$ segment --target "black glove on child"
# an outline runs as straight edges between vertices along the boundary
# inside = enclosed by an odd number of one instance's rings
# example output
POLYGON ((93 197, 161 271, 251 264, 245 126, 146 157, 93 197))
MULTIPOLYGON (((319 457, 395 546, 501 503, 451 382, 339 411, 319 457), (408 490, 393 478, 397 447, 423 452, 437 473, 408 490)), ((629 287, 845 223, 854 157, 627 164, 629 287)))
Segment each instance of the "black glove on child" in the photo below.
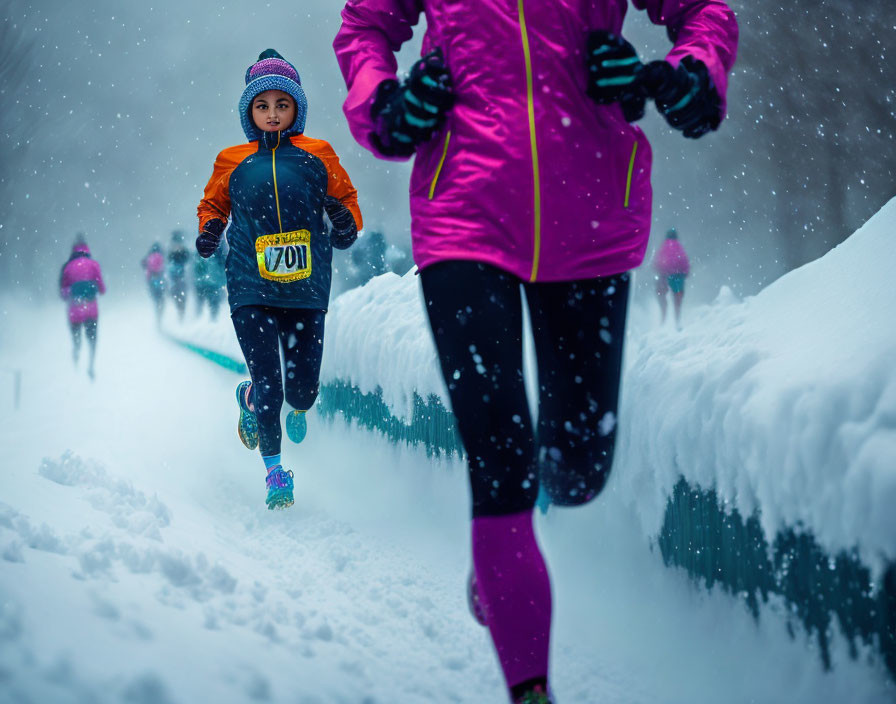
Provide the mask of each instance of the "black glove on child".
POLYGON ((335 197, 327 196, 324 201, 324 208, 333 226, 330 236, 332 246, 337 249, 344 250, 351 246, 357 240, 357 226, 350 210, 340 201, 335 197))
POLYGON ((620 102, 626 121, 633 122, 641 119, 644 115, 647 96, 639 80, 639 74, 643 66, 632 44, 618 35, 602 30, 594 30, 587 38, 587 95, 600 104, 609 104, 615 102, 620 102))
POLYGON ((446 114, 453 104, 454 98, 451 76, 446 66, 440 49, 435 49, 415 63, 407 79, 401 84, 392 79, 384 80, 378 87, 371 114, 375 122, 375 130, 370 139, 381 153, 388 156, 409 156, 414 153, 416 146, 430 139, 444 122, 446 114))
POLYGON ((207 221, 195 242, 196 248, 201 257, 208 258, 214 254, 220 243, 221 237, 226 227, 225 221, 215 218, 207 221))
POLYGON ((667 61, 653 61, 645 66, 640 74, 640 80, 646 93, 655 100, 657 108, 672 127, 682 131, 685 137, 695 139, 712 130, 716 130, 721 122, 721 99, 703 62, 690 56, 686 56, 675 69, 667 61))

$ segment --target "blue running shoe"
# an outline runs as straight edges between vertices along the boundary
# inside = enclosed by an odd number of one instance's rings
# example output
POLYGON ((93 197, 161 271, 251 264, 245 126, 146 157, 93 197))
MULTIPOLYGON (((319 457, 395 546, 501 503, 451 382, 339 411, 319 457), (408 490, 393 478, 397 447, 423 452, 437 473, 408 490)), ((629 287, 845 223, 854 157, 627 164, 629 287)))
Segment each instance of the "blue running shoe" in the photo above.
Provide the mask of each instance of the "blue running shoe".
POLYGON ((257 448, 259 443, 257 419, 254 413, 249 408, 246 400, 251 390, 252 381, 243 381, 237 386, 236 395, 240 411, 238 426, 238 433, 241 441, 248 449, 253 450, 257 448))
POLYGON ((287 435, 292 442, 297 444, 302 442, 305 437, 307 432, 306 411, 294 410, 287 415, 285 424, 287 435))
POLYGON ((293 488, 294 490, 293 476, 293 472, 283 470, 281 465, 277 465, 269 471, 266 480, 268 491, 266 500, 266 504, 269 510, 278 509, 285 509, 294 504, 293 488))

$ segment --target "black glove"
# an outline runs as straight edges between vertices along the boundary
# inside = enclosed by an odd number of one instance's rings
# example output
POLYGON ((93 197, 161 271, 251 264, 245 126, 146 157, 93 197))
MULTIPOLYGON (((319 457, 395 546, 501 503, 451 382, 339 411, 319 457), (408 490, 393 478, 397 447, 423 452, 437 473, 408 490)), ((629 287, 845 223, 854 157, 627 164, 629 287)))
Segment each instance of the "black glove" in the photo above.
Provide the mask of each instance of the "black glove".
POLYGON ((435 49, 415 63, 407 79, 401 85, 394 79, 383 80, 378 87, 371 114, 375 122, 375 130, 370 139, 382 154, 390 156, 409 156, 414 153, 416 146, 430 139, 444 122, 447 112, 453 104, 454 98, 451 76, 444 62, 441 50, 435 49))
POLYGON ((639 74, 643 66, 633 46, 624 38, 604 30, 595 30, 589 34, 587 42, 587 94, 599 104, 620 103, 625 119, 629 122, 637 121, 644 116, 646 100, 647 96, 639 79, 639 74))
POLYGON ((334 248, 342 250, 349 248, 357 239, 357 226, 351 212, 340 200, 331 196, 326 196, 324 203, 325 210, 333 226, 330 236, 331 243, 334 248))
POLYGON ((721 122, 721 98, 710 77, 706 66, 702 61, 686 55, 676 69, 665 61, 653 61, 646 65, 640 75, 640 80, 646 93, 655 100, 657 108, 671 126, 683 132, 685 137, 695 139, 712 130, 716 130, 721 122))
POLYGON ((221 237, 226 227, 225 221, 215 218, 207 221, 195 242, 196 248, 201 257, 208 258, 214 254, 220 243, 221 237))

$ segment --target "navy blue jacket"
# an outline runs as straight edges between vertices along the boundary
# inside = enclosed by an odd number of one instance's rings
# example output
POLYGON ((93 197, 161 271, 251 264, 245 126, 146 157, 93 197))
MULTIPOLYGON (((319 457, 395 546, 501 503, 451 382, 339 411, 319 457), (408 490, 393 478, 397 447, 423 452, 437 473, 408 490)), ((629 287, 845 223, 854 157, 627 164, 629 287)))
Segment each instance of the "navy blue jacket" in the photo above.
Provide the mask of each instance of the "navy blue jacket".
POLYGON ((309 308, 323 310, 328 308, 331 279, 332 248, 328 231, 323 218, 325 197, 334 198, 351 213, 357 230, 363 227, 356 192, 332 148, 326 141, 313 139, 302 134, 287 135, 280 132, 265 132, 260 140, 224 149, 217 157, 212 175, 198 208, 200 231, 214 218, 231 224, 226 236, 230 248, 226 262, 227 289, 231 311, 246 305, 264 305, 283 308, 309 308))

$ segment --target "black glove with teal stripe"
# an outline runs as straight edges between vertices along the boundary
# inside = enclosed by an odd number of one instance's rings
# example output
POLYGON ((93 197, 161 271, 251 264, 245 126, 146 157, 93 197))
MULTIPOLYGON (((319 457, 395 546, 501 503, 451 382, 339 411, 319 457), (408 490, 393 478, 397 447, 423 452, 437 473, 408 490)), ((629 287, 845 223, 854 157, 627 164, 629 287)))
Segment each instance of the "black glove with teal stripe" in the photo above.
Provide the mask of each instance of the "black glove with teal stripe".
POLYGON ((644 67, 639 76, 639 80, 647 94, 654 99, 658 110, 672 127, 683 132, 685 137, 695 139, 712 130, 717 129, 721 121, 721 99, 703 62, 690 56, 685 56, 676 69, 666 61, 652 61, 644 67))
POLYGON ((383 154, 389 156, 410 156, 415 152, 416 146, 430 139, 443 124, 448 110, 453 106, 454 96, 451 77, 440 50, 435 49, 415 63, 407 79, 401 84, 391 78, 379 84, 371 112, 375 125, 371 140, 375 147, 383 154))
POLYGON ((587 38, 587 95, 600 104, 620 103, 625 119, 629 122, 637 121, 644 116, 647 96, 639 79, 639 74, 643 66, 634 47, 624 38, 604 30, 594 30, 587 38))
POLYGON ((327 196, 324 201, 324 208, 333 226, 330 236, 332 246, 336 249, 343 250, 348 248, 357 240, 357 226, 350 210, 338 199, 332 196, 327 196))

